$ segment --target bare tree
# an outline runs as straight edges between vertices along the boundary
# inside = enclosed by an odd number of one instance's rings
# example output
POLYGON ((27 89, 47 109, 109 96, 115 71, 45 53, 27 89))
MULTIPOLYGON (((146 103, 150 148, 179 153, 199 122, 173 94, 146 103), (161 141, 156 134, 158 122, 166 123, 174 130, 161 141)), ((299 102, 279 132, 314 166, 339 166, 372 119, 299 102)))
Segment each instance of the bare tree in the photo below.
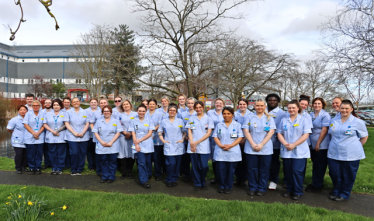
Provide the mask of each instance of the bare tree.
POLYGON ((43 96, 51 97, 53 94, 53 90, 52 86, 49 81, 47 81, 44 77, 39 75, 35 75, 33 78, 28 80, 28 91, 31 93, 35 94, 35 96, 40 97, 45 97, 43 96))
MULTIPOLYGON (((193 86, 210 67, 208 63, 204 62, 207 66, 201 67, 201 57, 198 52, 198 46, 206 46, 217 41, 222 40, 223 35, 232 31, 225 32, 220 29, 220 21, 225 18, 239 19, 243 17, 243 14, 231 15, 227 15, 237 7, 253 0, 222 0, 218 1, 200 0, 134 0, 135 6, 135 12, 143 12, 144 16, 140 17, 143 24, 140 35, 145 38, 143 43, 146 60, 154 66, 162 66, 168 76, 170 81, 178 82, 182 80, 185 82, 188 96, 194 96, 197 90, 193 86)), ((155 87, 159 87, 172 93, 179 93, 177 84, 173 90, 163 84, 158 85, 149 85, 155 87)))

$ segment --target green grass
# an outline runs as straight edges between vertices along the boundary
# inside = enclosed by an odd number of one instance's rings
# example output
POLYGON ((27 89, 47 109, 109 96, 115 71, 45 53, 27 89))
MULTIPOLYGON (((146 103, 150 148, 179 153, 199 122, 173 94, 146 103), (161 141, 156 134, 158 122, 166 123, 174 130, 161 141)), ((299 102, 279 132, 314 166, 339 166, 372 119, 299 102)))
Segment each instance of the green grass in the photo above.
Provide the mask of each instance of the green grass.
MULTIPOLYGON (((96 192, 77 190, 63 190, 46 187, 27 186, 23 191, 28 195, 36 194, 39 197, 48 200, 46 210, 49 214, 42 220, 247 220, 251 219, 260 220, 371 220, 362 216, 336 211, 331 211, 321 208, 308 207, 302 204, 289 204, 285 205, 278 203, 269 204, 256 202, 234 201, 210 200, 194 198, 179 197, 175 197, 159 193, 148 194, 128 195, 117 193, 112 193, 96 192), (64 205, 68 207, 65 211, 61 210, 64 205), (53 210, 54 216, 49 215, 53 210)), ((18 193, 22 186, 16 185, 0 185, 0 207, 4 206, 10 193, 18 193)), ((0 217, 5 218, 6 216, 5 210, 0 210, 0 217)))

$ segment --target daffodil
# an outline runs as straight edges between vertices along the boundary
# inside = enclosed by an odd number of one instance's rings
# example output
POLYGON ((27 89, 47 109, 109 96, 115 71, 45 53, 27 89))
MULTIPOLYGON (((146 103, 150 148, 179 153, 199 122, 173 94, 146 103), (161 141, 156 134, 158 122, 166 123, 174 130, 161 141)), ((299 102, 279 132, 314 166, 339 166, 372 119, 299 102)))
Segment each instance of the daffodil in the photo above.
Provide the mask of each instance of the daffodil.
POLYGON ((10 202, 7 202, 6 205, 10 205, 10 202))
POLYGON ((52 217, 54 214, 54 212, 52 212, 51 215, 52 217))
POLYGON ((31 206, 34 204, 30 201, 28 201, 28 205, 31 206))
POLYGON ((61 208, 64 210, 68 209, 67 208, 67 206, 65 205, 61 208))
POLYGON ((8 198, 8 199, 12 199, 10 195, 8 198))
POLYGON ((19 195, 18 194, 18 198, 21 198, 23 196, 19 195))
POLYGON ((20 189, 25 189, 26 187, 27 186, 23 187, 20 189))

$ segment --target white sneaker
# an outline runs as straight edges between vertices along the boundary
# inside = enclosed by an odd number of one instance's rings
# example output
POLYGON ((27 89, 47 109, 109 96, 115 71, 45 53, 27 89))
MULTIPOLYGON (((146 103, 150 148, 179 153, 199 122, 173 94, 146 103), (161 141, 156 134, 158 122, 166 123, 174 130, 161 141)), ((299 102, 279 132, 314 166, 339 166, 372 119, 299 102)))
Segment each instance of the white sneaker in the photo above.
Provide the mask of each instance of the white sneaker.
POLYGON ((273 190, 275 190, 277 186, 277 184, 273 182, 270 182, 268 189, 273 190))

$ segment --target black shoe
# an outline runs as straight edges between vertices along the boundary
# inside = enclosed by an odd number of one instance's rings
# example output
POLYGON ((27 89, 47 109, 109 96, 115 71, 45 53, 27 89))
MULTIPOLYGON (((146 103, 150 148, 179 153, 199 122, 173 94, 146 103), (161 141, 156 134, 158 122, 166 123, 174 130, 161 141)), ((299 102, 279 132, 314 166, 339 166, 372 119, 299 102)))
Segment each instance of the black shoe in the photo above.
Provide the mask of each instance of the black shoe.
POLYGON ((216 191, 219 193, 223 193, 224 191, 224 189, 222 188, 220 188, 216 191))
POLYGON ((76 174, 76 172, 71 172, 71 176, 75 176, 76 174))
POLYGON ((199 186, 194 186, 194 190, 197 191, 201 190, 201 187, 199 186))
POLYGON ((184 177, 183 181, 185 182, 189 182, 193 181, 193 178, 191 177, 184 177))
POLYGON ((100 173, 98 174, 96 175, 100 177, 103 175, 100 173))
POLYGON ((201 187, 203 190, 208 190, 208 187, 205 185, 201 187))
POLYGON ((52 170, 50 174, 52 175, 56 175, 56 171, 53 170, 53 172, 52 170))
POLYGON ((35 173, 36 175, 40 175, 42 173, 40 169, 36 169, 35 173))
POLYGON ((129 179, 133 179, 133 177, 132 173, 129 173, 127 177, 129 179))
POLYGON ((115 180, 109 179, 108 179, 107 183, 113 183, 114 181, 115 180))
POLYGON ((213 185, 217 183, 216 179, 212 179, 210 183, 211 184, 213 185))
POLYGON ((246 185, 245 182, 247 181, 237 180, 234 182, 234 185, 239 186, 245 186, 246 185))
POLYGON ((293 193, 292 199, 295 200, 300 200, 302 197, 302 195, 294 194, 293 193))
POLYGON ((285 192, 281 195, 284 197, 290 197, 291 195, 291 193, 289 192, 285 192))
POLYGON ((22 174, 22 171, 20 170, 16 170, 17 175, 18 174, 22 174))
POLYGON ((309 184, 305 189, 306 192, 319 192, 323 189, 321 188, 317 188, 311 184, 309 184))
POLYGON ((62 173, 62 171, 56 171, 56 175, 61 175, 62 173))
POLYGON ((176 182, 172 182, 172 186, 174 187, 178 185, 177 184, 176 182))
POLYGON ((340 196, 337 196, 332 200, 336 201, 340 202, 338 201, 343 201, 347 199, 344 199, 344 198, 340 196))
POLYGON ((257 191, 256 194, 257 196, 261 196, 265 195, 265 192, 261 191, 257 191))
POLYGON ((155 179, 157 181, 161 181, 161 176, 156 176, 155 179))
POLYGON ((106 180, 102 179, 101 178, 100 183, 103 183, 108 182, 106 180))
POLYGON ((121 177, 119 178, 124 179, 126 178, 126 173, 125 175, 121 175, 121 177))
POLYGON ((256 195, 255 194, 255 191, 253 190, 249 190, 247 193, 247 195, 252 196, 256 195))
POLYGON ((229 189, 224 189, 224 193, 227 194, 228 194, 232 191, 229 189))
POLYGON ((25 167, 23 167, 22 170, 24 172, 29 172, 29 170, 25 167))
POLYGON ((144 188, 150 188, 150 185, 148 183, 144 183, 140 185, 144 188))
POLYGON ((35 174, 35 170, 34 169, 30 169, 28 173, 30 175, 34 175, 35 174))
POLYGON ((173 187, 172 183, 166 183, 166 187, 173 187))

